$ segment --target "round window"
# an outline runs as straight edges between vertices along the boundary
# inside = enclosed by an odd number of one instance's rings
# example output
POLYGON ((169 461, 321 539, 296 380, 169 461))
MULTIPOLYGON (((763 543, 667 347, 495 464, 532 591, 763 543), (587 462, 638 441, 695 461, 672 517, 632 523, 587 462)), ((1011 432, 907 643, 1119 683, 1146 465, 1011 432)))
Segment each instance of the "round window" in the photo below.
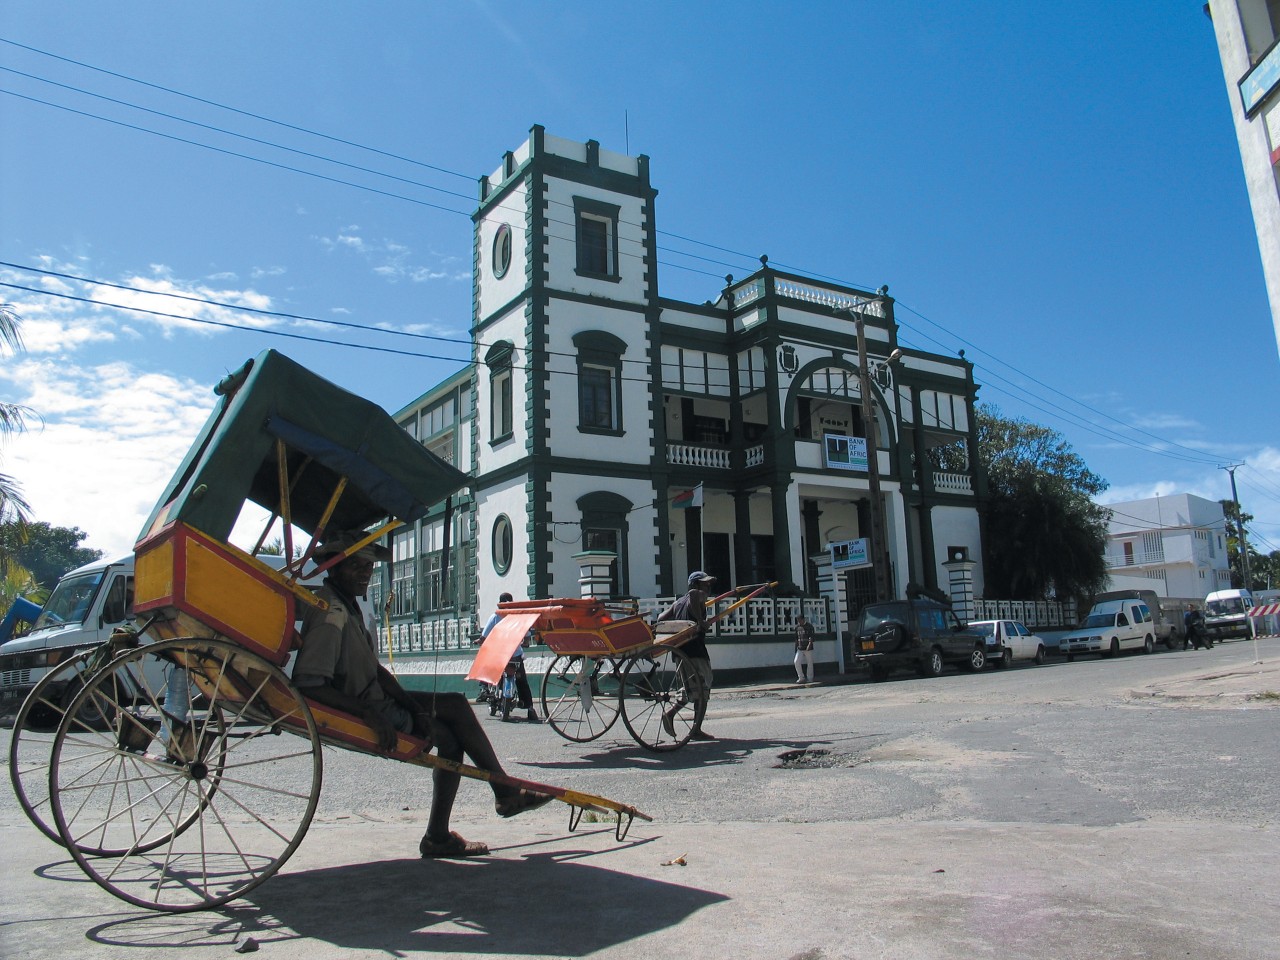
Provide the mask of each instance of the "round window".
POLYGON ((495 521, 492 534, 492 558, 495 571, 500 574, 505 574, 510 568, 512 560, 513 544, 513 533, 511 521, 507 515, 501 514, 495 521))
POLYGON ((492 252, 492 264, 494 276, 499 279, 503 277, 509 269, 512 251, 512 234, 510 226, 504 223, 499 226, 494 238, 492 252))

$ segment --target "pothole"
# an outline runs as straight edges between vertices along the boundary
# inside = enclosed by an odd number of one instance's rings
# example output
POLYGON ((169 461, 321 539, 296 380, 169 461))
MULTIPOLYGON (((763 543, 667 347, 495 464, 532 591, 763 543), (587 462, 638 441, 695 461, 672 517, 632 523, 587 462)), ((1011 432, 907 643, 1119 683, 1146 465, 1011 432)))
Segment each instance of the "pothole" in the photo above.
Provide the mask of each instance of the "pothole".
POLYGON ((823 749, 807 748, 785 752, 779 755, 775 768, 788 769, 830 768, 855 766, 868 761, 848 754, 838 753, 823 749))

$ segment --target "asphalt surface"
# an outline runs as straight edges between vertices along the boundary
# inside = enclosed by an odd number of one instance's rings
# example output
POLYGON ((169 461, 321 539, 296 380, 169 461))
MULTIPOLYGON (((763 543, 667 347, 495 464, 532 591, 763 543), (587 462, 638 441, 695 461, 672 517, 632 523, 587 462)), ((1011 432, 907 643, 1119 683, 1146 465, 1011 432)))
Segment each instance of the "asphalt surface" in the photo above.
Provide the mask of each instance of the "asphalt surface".
POLYGON ((464 782, 454 821, 461 833, 490 843, 491 856, 475 861, 421 861, 415 851, 430 787, 422 772, 339 751, 327 751, 322 804, 304 842, 280 873, 229 907, 196 914, 160 915, 120 902, 84 877, 70 857, 29 825, 10 796, 1 803, 0 956, 25 958, 223 956, 251 950, 279 958, 381 957, 750 958, 1241 958, 1280 958, 1280 855, 1275 816, 1280 802, 1280 639, 1217 645, 1214 650, 1090 660, 886 683, 765 684, 716 692, 708 724, 720 739, 661 757, 641 751, 619 727, 592 744, 568 744, 545 726, 484 721, 512 773, 615 797, 654 815, 619 842, 610 824, 585 822, 571 834, 562 804, 507 821, 494 818, 484 786, 464 782))

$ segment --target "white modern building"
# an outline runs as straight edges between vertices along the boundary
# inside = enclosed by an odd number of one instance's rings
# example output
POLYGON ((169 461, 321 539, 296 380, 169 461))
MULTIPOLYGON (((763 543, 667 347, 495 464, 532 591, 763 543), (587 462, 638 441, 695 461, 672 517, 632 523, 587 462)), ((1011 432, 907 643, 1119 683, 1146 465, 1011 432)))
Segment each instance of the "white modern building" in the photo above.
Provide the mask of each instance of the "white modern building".
POLYGON ((1280 62, 1280 5, 1274 0, 1209 0, 1206 6, 1213 23, 1246 178, 1277 341, 1280 350, 1280 184, 1277 177, 1277 165, 1280 161, 1280 62))
POLYGON ((1210 592, 1231 587, 1226 544, 1225 517, 1220 503, 1187 494, 1169 496, 1106 504, 1111 513, 1105 558, 1111 581, 1108 590, 1131 589, 1152 589, 1160 596, 1202 599, 1210 592))

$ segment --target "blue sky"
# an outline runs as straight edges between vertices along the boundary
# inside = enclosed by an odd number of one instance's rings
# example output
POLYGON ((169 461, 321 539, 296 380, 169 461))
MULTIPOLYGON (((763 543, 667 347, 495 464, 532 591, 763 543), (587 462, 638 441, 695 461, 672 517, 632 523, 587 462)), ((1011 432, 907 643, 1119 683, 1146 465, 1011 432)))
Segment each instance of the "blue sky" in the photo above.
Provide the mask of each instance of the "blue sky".
POLYGON ((650 157, 660 235, 659 277, 663 295, 699 302, 717 297, 725 274, 748 275, 762 254, 786 269, 894 294, 904 344, 974 359, 985 402, 1060 430, 1119 499, 1185 491, 1218 500, 1231 494, 1224 464, 1246 462, 1235 474, 1259 547, 1280 550, 1280 368, 1221 66, 1201 2, 959 3, 426 3, 59 3, 7 0, 0 26, 0 262, 1 291, 23 318, 28 351, 0 368, 0 396, 38 409, 44 426, 0 449, 0 469, 18 478, 39 519, 88 530, 90 546, 124 552, 211 405, 210 386, 259 350, 271 346, 394 411, 464 363, 470 314, 471 220, 477 182, 540 123, 552 134, 650 157), (414 357, 311 342, 299 336, 394 348, 414 357), (245 328, 239 330, 120 309, 129 305, 245 328), (224 307, 139 294, 139 288, 223 302, 224 307), (236 306, 293 314, 311 321, 245 314, 236 306))

